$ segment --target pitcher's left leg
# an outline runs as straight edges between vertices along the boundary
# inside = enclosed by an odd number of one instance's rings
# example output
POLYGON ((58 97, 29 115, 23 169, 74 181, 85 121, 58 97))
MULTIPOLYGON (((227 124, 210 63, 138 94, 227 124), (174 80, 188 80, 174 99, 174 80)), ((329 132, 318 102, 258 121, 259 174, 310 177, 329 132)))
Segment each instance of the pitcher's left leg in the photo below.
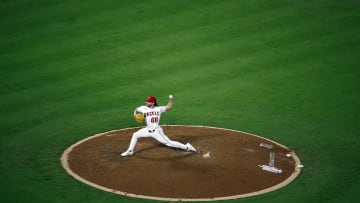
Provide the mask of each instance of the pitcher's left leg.
POLYGON ((134 150, 136 146, 138 139, 142 137, 149 137, 151 136, 149 132, 148 133, 147 128, 142 128, 134 133, 131 139, 129 147, 126 151, 121 154, 121 156, 130 156, 134 154, 134 150))

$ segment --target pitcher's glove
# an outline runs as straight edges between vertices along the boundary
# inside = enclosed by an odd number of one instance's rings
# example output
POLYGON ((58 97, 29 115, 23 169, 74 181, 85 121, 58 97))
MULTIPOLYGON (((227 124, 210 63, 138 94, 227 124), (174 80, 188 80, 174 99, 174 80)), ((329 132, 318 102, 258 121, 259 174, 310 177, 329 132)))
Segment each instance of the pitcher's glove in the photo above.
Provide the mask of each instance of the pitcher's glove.
POLYGON ((143 123, 145 117, 143 113, 137 112, 139 113, 135 114, 135 118, 134 116, 135 121, 139 123, 143 123))

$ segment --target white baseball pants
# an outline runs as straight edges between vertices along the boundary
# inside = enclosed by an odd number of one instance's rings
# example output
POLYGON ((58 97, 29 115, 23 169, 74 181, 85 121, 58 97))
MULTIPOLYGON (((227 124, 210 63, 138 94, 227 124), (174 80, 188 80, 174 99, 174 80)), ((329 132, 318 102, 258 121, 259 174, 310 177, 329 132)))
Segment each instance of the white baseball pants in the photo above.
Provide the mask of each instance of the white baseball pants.
POLYGON ((177 148, 184 150, 187 150, 187 146, 179 142, 171 140, 165 135, 162 128, 160 127, 158 127, 152 132, 147 129, 148 128, 143 128, 134 133, 131 139, 130 145, 127 151, 131 151, 134 152, 135 147, 139 138, 146 137, 152 137, 158 141, 159 142, 165 145, 170 147, 177 148))

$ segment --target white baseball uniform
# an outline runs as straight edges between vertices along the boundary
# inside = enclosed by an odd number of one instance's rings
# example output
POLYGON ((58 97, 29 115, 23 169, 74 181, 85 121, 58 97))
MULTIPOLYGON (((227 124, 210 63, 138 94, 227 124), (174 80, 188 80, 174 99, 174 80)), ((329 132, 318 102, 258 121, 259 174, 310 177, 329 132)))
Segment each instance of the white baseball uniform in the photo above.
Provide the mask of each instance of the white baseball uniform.
POLYGON ((138 138, 145 137, 152 137, 161 143, 170 147, 178 148, 184 150, 189 150, 189 144, 186 145, 176 141, 171 140, 164 134, 163 130, 159 125, 161 114, 166 111, 166 107, 164 106, 155 106, 154 108, 150 108, 146 106, 141 106, 136 109, 136 110, 143 113, 145 115, 146 123, 146 127, 141 129, 134 133, 131 140, 130 145, 127 151, 133 153, 136 145, 137 143, 138 138))

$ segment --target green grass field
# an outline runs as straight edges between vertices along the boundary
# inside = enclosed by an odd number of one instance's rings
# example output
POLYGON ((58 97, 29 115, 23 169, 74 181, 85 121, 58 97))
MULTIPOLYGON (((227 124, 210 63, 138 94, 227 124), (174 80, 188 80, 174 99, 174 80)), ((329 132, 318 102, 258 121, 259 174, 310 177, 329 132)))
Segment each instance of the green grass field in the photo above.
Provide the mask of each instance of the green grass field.
POLYGON ((79 182, 67 174, 60 164, 59 158, 66 148, 83 138, 102 132, 136 126, 132 118, 132 111, 149 95, 156 95, 160 104, 166 104, 168 94, 174 94, 174 108, 162 117, 162 124, 206 125, 234 129, 249 132, 274 140, 295 150, 305 167, 299 177, 285 188, 263 195, 227 202, 355 202, 360 196, 358 190, 360 183, 360 144, 359 140, 360 122, 360 76, 360 2, 356 0, 320 0, 314 1, 276 0, 236 1, 224 0, 170 1, 164 0, 92 1, 1 0, 0 5, 0 116, 0 168, 1 180, 0 202, 156 202, 126 197, 104 192, 79 182))

